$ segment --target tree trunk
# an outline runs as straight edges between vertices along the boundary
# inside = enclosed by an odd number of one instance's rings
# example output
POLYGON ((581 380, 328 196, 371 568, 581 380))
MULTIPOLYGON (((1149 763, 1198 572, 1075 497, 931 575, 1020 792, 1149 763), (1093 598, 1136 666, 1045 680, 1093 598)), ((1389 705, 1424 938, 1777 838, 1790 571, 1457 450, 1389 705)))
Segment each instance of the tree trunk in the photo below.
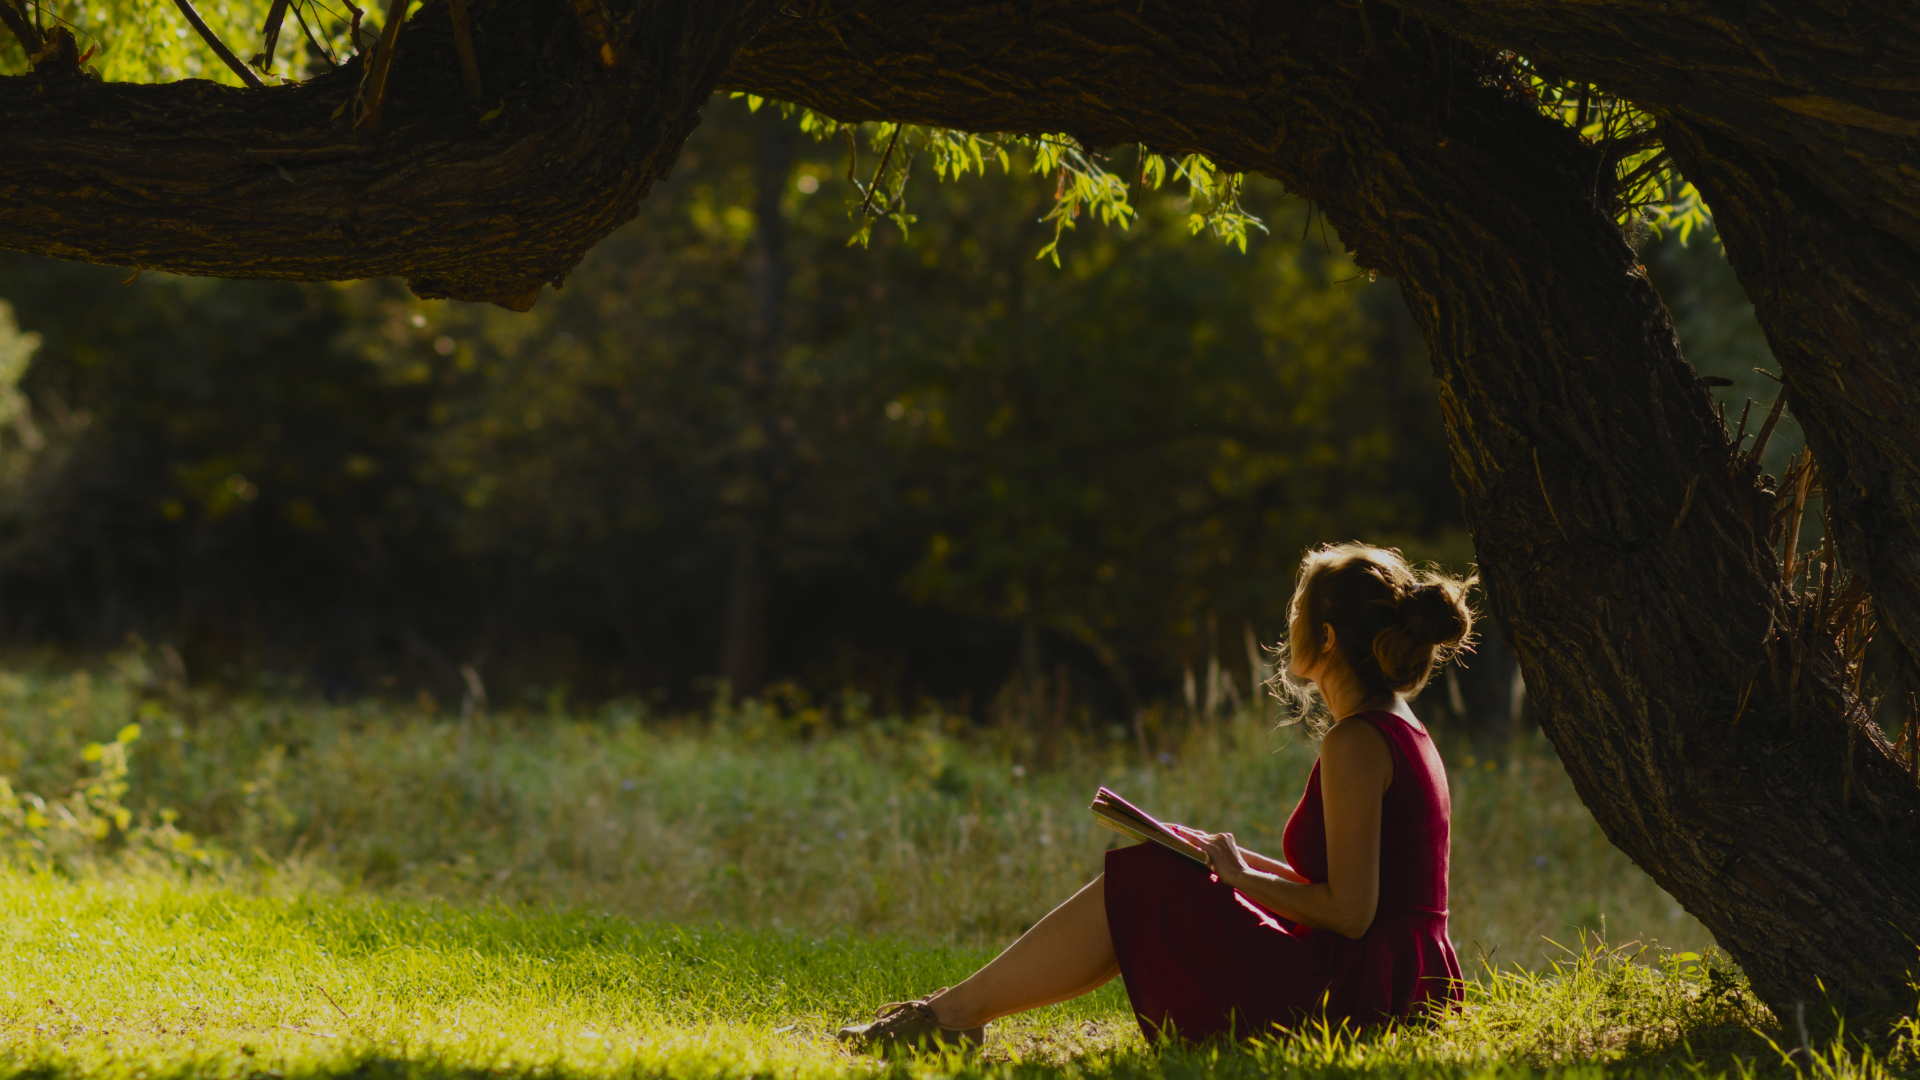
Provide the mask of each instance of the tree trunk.
POLYGON ((1265 171, 1321 204, 1363 266, 1397 276, 1433 355, 1457 476, 1495 611, 1579 793, 1613 840, 1714 931, 1776 1010, 1827 991, 1842 1004, 1883 1008, 1905 999, 1912 936, 1920 931, 1920 799, 1851 695, 1830 626, 1808 627, 1808 601, 1786 591, 1772 547, 1778 528, 1754 467, 1730 448, 1702 383, 1682 360, 1661 303, 1611 218, 1598 151, 1535 112, 1487 51, 1406 23, 1364 22, 1351 8, 1301 3, 1197 11, 1189 6, 1120 4, 1025 11, 981 3, 905 6, 771 29, 741 52, 723 84, 809 105, 842 119, 905 119, 984 130, 1065 131, 1096 147, 1137 140, 1166 152, 1203 151, 1228 167, 1265 171))
POLYGON ((734 694, 740 697, 755 697, 764 687, 768 665, 771 622, 771 603, 769 573, 756 521, 749 521, 737 537, 729 580, 724 642, 721 659, 721 674, 734 694))
POLYGON ((1786 378, 1791 404, 1828 476, 1843 552, 1872 587, 1879 613, 1898 646, 1901 674, 1909 685, 1920 685, 1920 444, 1914 433, 1920 398, 1920 172, 1907 163, 1920 125, 1920 7, 1835 0, 1770 7, 1721 0, 1684 4, 1564 4, 1539 0, 1398 0, 1398 6, 1461 34, 1516 50, 1564 76, 1593 81, 1659 114, 1668 148, 1708 200, 1731 261, 1786 378))
POLYGON ((1892 632, 1903 682, 1920 687, 1920 432, 1914 423, 1920 409, 1920 249, 1843 210, 1804 176, 1779 161, 1704 127, 1675 121, 1664 125, 1664 135, 1687 174, 1710 199, 1728 255, 1781 366, 1789 402, 1824 472, 1835 531, 1848 563, 1871 585, 1880 621, 1892 632))
POLYGON ((481 73, 493 96, 479 104, 464 98, 445 2, 433 0, 403 27, 378 131, 353 130, 360 59, 301 85, 239 90, 196 79, 163 85, 103 84, 79 75, 0 77, 0 246, 71 259, 223 277, 335 280, 388 275, 405 277, 417 294, 529 306, 542 283, 558 283, 594 243, 632 216, 654 180, 666 174, 732 53, 772 14, 778 0, 638 0, 628 23, 644 33, 607 45, 611 68, 566 4, 475 0, 470 5, 481 73))
POLYGON ((790 278, 783 201, 791 171, 793 131, 775 110, 759 113, 754 143, 755 233, 750 269, 749 326, 735 390, 740 407, 738 422, 749 436, 736 440, 744 447, 735 464, 739 483, 729 486, 743 493, 739 507, 735 555, 720 671, 736 693, 748 696, 759 693, 767 677, 773 619, 770 547, 774 540, 782 482, 776 459, 783 436, 775 412, 784 336, 785 299, 790 278))

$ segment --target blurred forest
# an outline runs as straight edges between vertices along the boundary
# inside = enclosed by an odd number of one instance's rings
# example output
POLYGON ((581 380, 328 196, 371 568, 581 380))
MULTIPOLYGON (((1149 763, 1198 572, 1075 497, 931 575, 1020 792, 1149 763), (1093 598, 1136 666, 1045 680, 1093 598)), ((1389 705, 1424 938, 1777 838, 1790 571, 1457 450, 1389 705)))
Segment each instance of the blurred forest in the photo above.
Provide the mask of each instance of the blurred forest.
MULTIPOLYGON (((1244 252, 1191 232, 1186 200, 1170 191, 1140 196, 1131 230, 1081 223, 1046 262, 1051 183, 1020 170, 943 184, 918 176, 908 191, 911 231, 881 228, 858 247, 846 144, 813 141, 775 113, 721 98, 638 216, 529 313, 414 300, 395 282, 313 285, 185 279, 0 254, 0 402, 0 630, 12 646, 88 653, 145 641, 196 681, 265 682, 341 696, 383 694, 440 701, 641 695, 686 705, 722 692, 822 699, 849 693, 897 709, 931 697, 970 715, 1138 734, 1164 710, 1225 711, 1256 687, 1305 546, 1359 537, 1462 568, 1471 563, 1424 350, 1393 285, 1357 273, 1324 223, 1269 182, 1249 177, 1243 203, 1269 226, 1244 252)), ((1736 416, 1746 397, 1771 402, 1767 348, 1714 240, 1649 242, 1646 258, 1696 366, 1736 382, 1718 391, 1736 416)), ((1519 718, 1513 663, 1496 638, 1431 692, 1453 713, 1519 718)), ((1775 467, 1799 442, 1787 429, 1768 453, 1775 467)))

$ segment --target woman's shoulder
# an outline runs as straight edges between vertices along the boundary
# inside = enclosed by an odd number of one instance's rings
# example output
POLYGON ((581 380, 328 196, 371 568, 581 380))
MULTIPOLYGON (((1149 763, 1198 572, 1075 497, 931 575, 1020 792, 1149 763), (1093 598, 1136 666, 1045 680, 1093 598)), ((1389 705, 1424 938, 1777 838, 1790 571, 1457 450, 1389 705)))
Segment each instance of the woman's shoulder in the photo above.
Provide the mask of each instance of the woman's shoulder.
POLYGON ((1371 728, 1384 738, 1392 738, 1392 733, 1401 731, 1425 737, 1431 737, 1423 723, 1409 712, 1392 709, 1371 709, 1350 715, 1335 727, 1371 728))
POLYGON ((1383 792, 1393 779, 1395 754, 1387 736, 1370 721, 1366 712, 1346 717, 1328 731, 1321 741, 1319 764, 1331 788, 1355 793, 1366 792, 1369 796, 1383 792))
POLYGON ((1389 738, 1379 725, 1381 721, 1401 722, 1402 718, 1393 713, 1382 710, 1352 714, 1333 725, 1321 739, 1321 752, 1323 757, 1330 751, 1339 756, 1359 755, 1369 757, 1384 753, 1390 754, 1389 738))

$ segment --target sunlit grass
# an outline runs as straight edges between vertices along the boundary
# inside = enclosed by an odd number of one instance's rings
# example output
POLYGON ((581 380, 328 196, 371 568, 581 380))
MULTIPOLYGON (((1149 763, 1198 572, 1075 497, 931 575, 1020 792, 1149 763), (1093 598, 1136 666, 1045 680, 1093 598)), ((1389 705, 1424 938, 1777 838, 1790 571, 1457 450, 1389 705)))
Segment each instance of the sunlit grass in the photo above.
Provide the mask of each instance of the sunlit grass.
MULTIPOLYGON (((1642 964, 1618 950, 1592 947, 1541 974, 1481 972, 1470 985, 1468 1008, 1437 1023, 1366 1035, 1316 1029, 1245 1045, 1188 1050, 1151 1047, 1140 1036, 1117 989, 994 1025, 981 1057, 888 1062, 842 1052, 830 1030, 880 1003, 949 983, 988 956, 986 950, 844 935, 818 938, 788 932, 643 924, 603 914, 406 902, 253 875, 242 881, 189 881, 172 874, 117 873, 84 881, 18 870, 0 875, 0 1075, 145 1077, 426 1076, 824 1077, 873 1074, 1133 1077, 1400 1074, 1460 1077, 1585 1069, 1681 1077, 1793 1072, 1752 1026, 1768 1019, 1735 979, 1684 959, 1642 964)), ((1829 1047, 1814 1071, 1833 1076, 1914 1075, 1912 1023, 1873 1049, 1829 1047)))

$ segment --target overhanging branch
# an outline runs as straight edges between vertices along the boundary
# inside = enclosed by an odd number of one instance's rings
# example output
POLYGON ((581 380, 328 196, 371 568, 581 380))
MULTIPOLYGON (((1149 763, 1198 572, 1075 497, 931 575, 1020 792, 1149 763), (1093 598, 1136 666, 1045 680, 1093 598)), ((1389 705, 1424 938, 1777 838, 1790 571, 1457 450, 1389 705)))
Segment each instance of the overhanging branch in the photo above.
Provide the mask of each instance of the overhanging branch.
POLYGON ((358 60, 300 85, 238 90, 196 80, 162 85, 103 84, 87 79, 2 78, 0 88, 0 246, 65 258, 224 277, 328 280, 401 275, 419 294, 527 306, 543 283, 556 282, 602 237, 632 216, 653 181, 668 170, 732 53, 770 14, 774 0, 654 0, 640 4, 634 22, 651 30, 611 69, 579 36, 565 6, 489 0, 471 4, 480 58, 500 96, 496 109, 467 99, 446 4, 433 0, 410 21, 394 55, 381 130, 354 132, 351 101, 362 74, 358 60))

